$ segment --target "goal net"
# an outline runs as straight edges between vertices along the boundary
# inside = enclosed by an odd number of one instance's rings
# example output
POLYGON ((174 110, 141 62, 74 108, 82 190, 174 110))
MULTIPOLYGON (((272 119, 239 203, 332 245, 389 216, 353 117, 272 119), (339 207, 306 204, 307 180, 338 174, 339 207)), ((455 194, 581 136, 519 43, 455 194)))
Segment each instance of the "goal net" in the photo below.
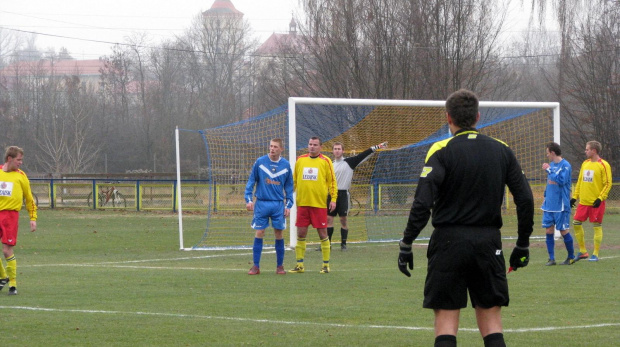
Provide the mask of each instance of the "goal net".
MULTIPOLYGON (((444 101, 384 100, 312 98, 289 98, 288 104, 254 118, 220 127, 200 131, 206 150, 204 165, 209 175, 210 197, 204 201, 205 213, 196 215, 197 223, 201 218, 202 228, 194 233, 193 249, 228 247, 251 248, 254 232, 250 227, 252 213, 245 210, 243 195, 250 169, 257 158, 267 153, 270 139, 277 137, 285 140, 285 155, 294 167, 296 157, 307 152, 307 140, 315 135, 322 139, 324 154, 331 155, 332 143, 339 142, 344 143, 345 157, 359 153, 378 143, 388 141, 388 148, 377 152, 355 170, 352 184, 348 242, 387 241, 401 238, 413 199, 417 182, 427 151, 433 143, 450 136, 446 121, 444 101)), ((559 103, 480 102, 481 118, 476 127, 480 132, 506 142, 515 153, 531 183, 538 206, 542 201, 546 176, 540 167, 545 160, 545 145, 551 141, 559 142, 559 103)), ((287 227, 290 247, 296 244, 295 211, 293 207, 287 227)), ((507 217, 516 212, 510 195, 507 190, 503 212, 507 217)), ((273 245, 273 232, 266 230, 265 245, 273 245)), ((430 237, 431 228, 430 223, 418 238, 430 237)), ((316 233, 308 232, 308 242, 319 241, 316 233)), ((333 242, 338 242, 340 233, 334 232, 333 242)), ((339 229, 339 220, 335 217, 334 228, 339 229)))

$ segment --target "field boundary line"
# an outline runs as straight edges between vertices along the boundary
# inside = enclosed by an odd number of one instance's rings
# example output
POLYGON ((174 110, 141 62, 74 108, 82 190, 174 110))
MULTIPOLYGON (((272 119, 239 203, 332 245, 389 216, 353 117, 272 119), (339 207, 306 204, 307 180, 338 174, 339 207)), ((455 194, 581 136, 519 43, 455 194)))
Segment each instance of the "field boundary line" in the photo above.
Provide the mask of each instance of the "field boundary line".
MULTIPOLYGON (((250 252, 249 253, 245 253, 231 254, 223 254, 202 256, 190 257, 167 258, 167 259, 160 258, 156 259, 130 260, 123 261, 109 262, 100 262, 80 264, 42 264, 20 265, 21 266, 39 267, 56 266, 82 266, 109 265, 118 264, 141 263, 163 261, 173 261, 184 260, 203 259, 220 257, 237 256, 246 256, 254 254, 250 252)), ((275 253, 275 251, 263 251, 263 254, 275 253)))
MULTIPOLYGON (((355 325, 353 324, 310 322, 289 321, 277 320, 248 318, 217 316, 186 314, 163 313, 157 312, 140 312, 93 310, 71 309, 61 309, 23 306, 9 306, 1 305, 0 309, 52 312, 73 313, 96 314, 125 315, 151 316, 177 318, 192 318, 214 320, 220 320, 261 323, 274 324, 296 325, 319 326, 362 329, 370 328, 377 329, 410 330, 434 331, 434 327, 420 327, 368 324, 355 325)), ((620 326, 620 323, 597 323, 599 324, 572 326, 548 327, 522 328, 503 329, 504 332, 520 333, 552 331, 572 329, 588 329, 606 327, 615 327, 620 326)), ((478 328, 460 328, 459 331, 472 332, 478 333, 478 328)))

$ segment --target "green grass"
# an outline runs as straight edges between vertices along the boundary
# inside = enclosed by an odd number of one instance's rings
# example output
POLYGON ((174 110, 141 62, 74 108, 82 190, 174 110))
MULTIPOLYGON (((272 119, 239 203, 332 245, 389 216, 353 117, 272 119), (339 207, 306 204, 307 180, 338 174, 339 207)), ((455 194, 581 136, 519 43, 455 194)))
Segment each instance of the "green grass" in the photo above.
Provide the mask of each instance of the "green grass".
MULTIPOLYGON (((431 346, 434 340, 432 311, 421 308, 426 267, 425 249, 421 246, 414 249, 415 267, 412 278, 404 277, 396 268, 397 247, 395 243, 353 244, 348 252, 333 251, 330 275, 319 275, 320 253, 310 248, 307 253, 305 274, 275 275, 275 255, 266 249, 263 256, 261 276, 246 275, 251 265, 251 250, 241 250, 184 252, 178 250, 177 218, 174 214, 100 211, 40 210, 38 231, 30 233, 23 212, 18 244, 14 250, 18 260, 18 296, 7 296, 6 288, 0 294, 0 323, 2 327, 2 346, 208 346, 431 346)), ((505 336, 508 346, 608 346, 620 342, 620 293, 618 276, 620 261, 620 215, 605 216, 603 248, 599 263, 581 261, 572 266, 544 267, 547 256, 543 240, 533 241, 530 266, 509 275, 511 305, 503 310, 505 336)), ((460 346, 482 346, 482 341, 476 327, 473 308, 462 310, 458 340, 460 346)), ((285 266, 288 270, 294 266, 294 252, 286 251, 285 266)), ((563 243, 556 244, 556 259, 564 259, 563 243)), ((591 252, 592 228, 586 222, 586 236, 591 252)), ((513 242, 505 240, 504 247, 509 254, 513 242)), ((536 235, 542 235, 542 228, 536 228, 536 235)), ((248 227, 248 239, 254 236, 248 227)))

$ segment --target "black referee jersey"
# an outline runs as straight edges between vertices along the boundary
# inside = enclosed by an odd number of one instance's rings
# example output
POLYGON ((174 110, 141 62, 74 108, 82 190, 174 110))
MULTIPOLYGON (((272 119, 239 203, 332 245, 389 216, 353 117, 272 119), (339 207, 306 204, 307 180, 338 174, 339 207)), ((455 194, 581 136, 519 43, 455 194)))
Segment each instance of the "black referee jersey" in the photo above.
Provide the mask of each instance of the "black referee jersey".
POLYGON ((529 247, 529 237, 533 230, 534 205, 532 192, 525 176, 514 154, 507 144, 491 137, 480 134, 476 129, 461 129, 453 137, 433 144, 427 155, 425 165, 421 173, 403 240, 406 243, 410 243, 416 238, 427 223, 432 211, 432 225, 436 228, 459 226, 490 227, 500 229, 502 225, 501 209, 506 184, 512 194, 517 208, 518 226, 518 236, 517 245, 521 247, 529 247))

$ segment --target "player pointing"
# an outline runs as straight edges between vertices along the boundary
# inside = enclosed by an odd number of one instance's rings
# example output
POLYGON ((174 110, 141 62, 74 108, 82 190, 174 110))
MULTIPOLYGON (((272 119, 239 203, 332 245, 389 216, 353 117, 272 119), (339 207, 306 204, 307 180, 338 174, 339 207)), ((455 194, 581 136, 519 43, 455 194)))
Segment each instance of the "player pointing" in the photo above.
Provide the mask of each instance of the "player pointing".
MULTIPOLYGON (((341 250, 347 250, 347 240, 349 231, 347 221, 347 217, 350 206, 350 194, 349 192, 355 168, 365 161, 379 149, 387 148, 387 141, 374 146, 355 156, 343 158, 344 146, 341 142, 335 142, 332 147, 332 152, 334 156, 333 163, 338 190, 338 199, 334 210, 328 212, 327 223, 327 232, 331 244, 334 229, 333 224, 335 216, 340 216, 341 232, 341 250)), ((328 198, 328 201, 332 200, 328 198)))

